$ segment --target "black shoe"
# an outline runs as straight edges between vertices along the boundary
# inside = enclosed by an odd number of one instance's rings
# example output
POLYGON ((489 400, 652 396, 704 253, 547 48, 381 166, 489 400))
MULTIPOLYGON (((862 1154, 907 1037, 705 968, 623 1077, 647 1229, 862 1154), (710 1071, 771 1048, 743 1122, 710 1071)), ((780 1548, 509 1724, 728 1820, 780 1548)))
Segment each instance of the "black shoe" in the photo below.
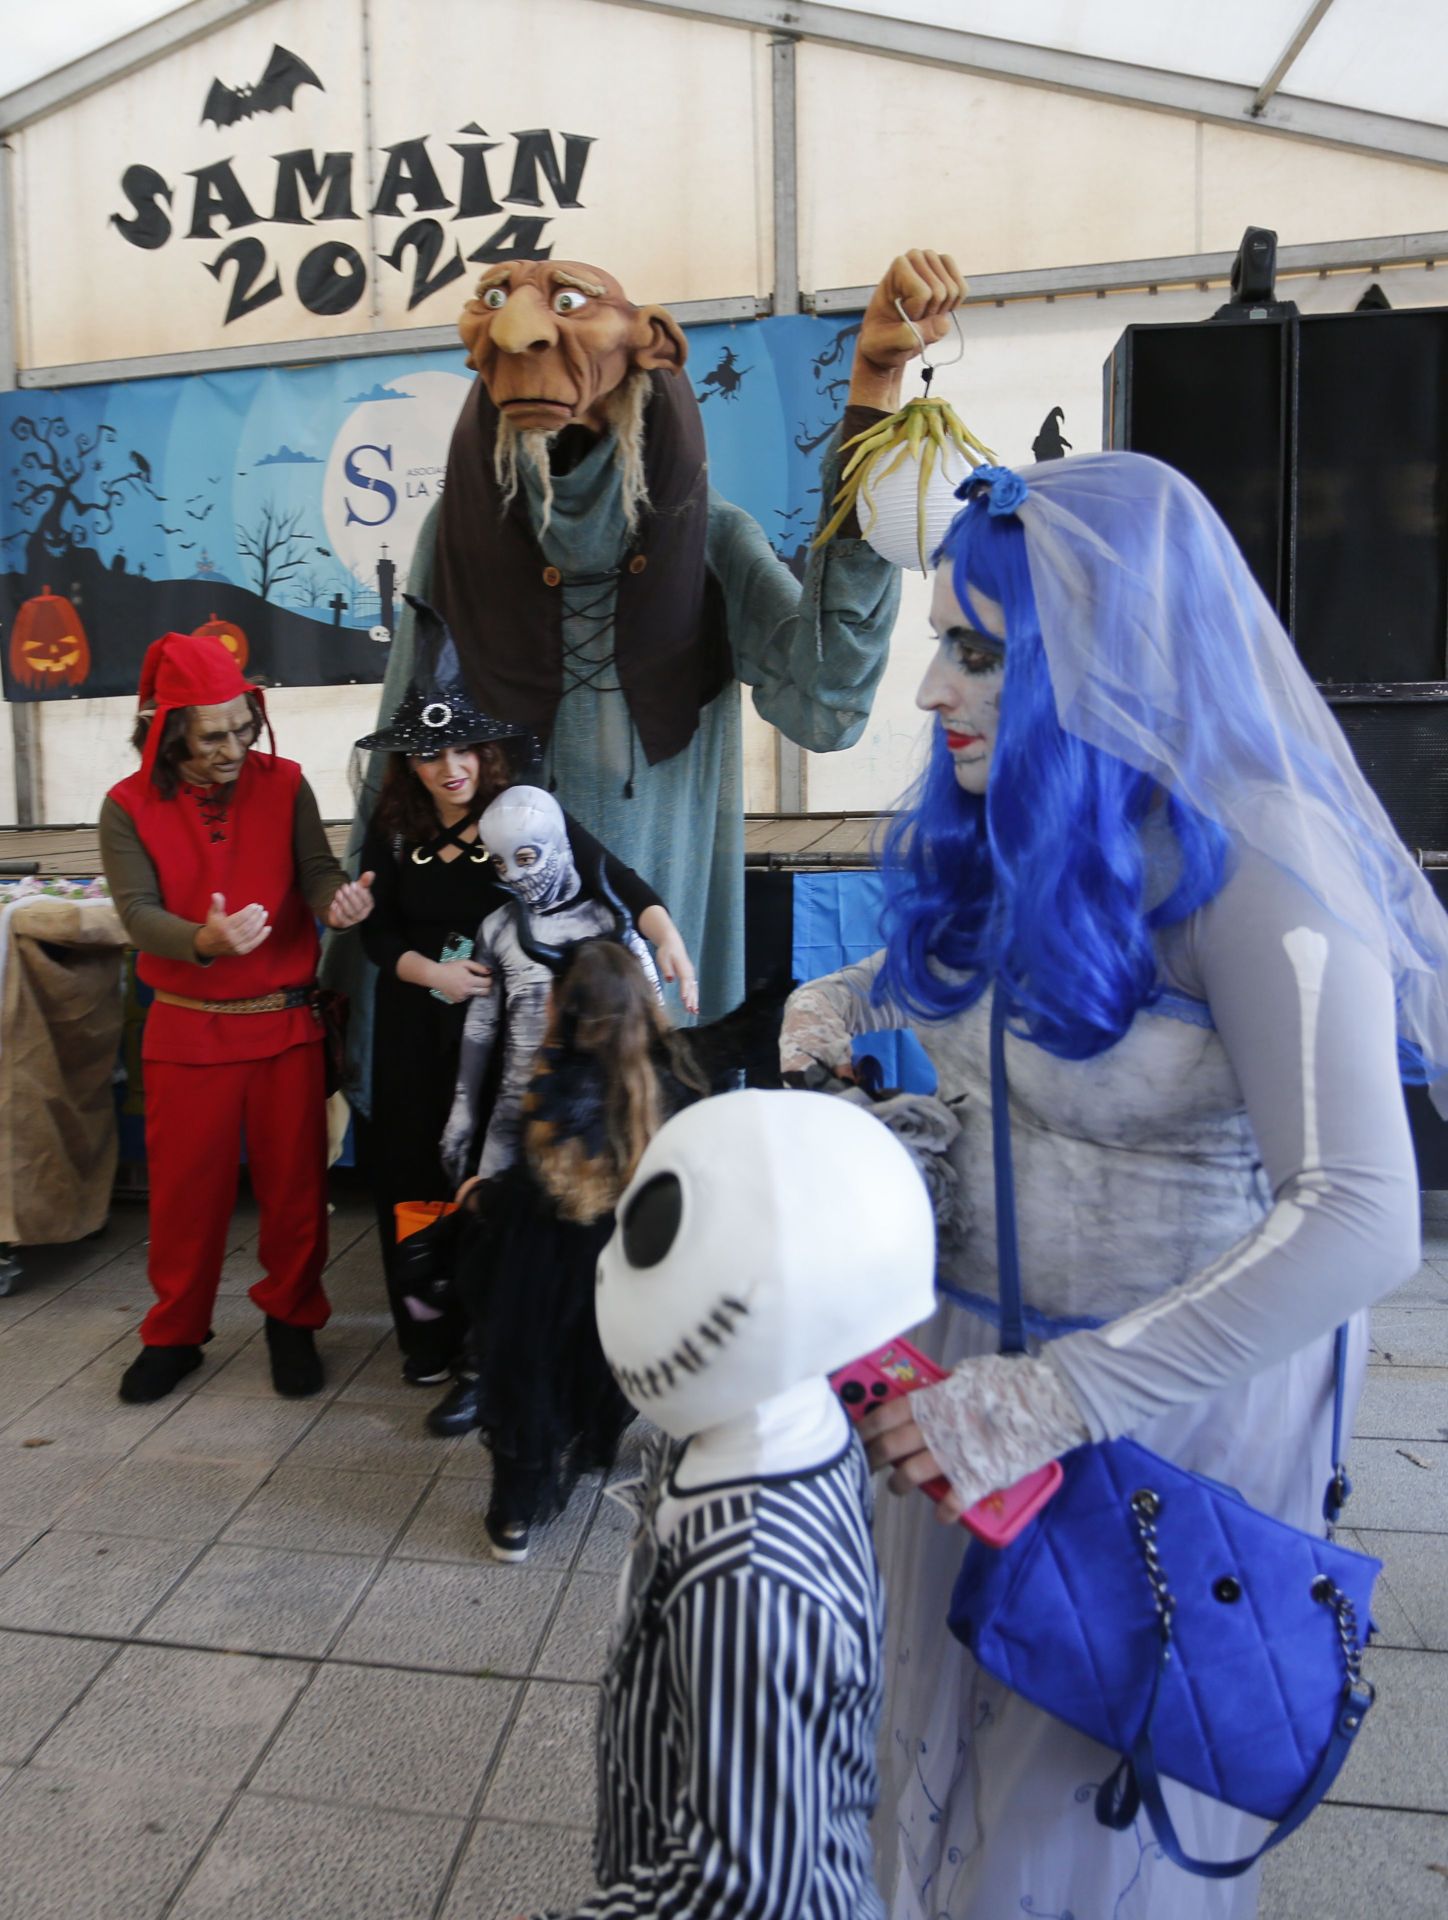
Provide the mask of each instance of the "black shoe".
POLYGON ((452 1376, 451 1366, 431 1355, 408 1355, 403 1358, 402 1376, 405 1383, 421 1387, 432 1387, 445 1384, 452 1376))
POLYGON ((463 1374, 458 1376, 452 1389, 427 1415, 424 1422, 427 1432, 439 1437, 451 1437, 472 1431, 478 1424, 480 1401, 480 1382, 476 1375, 463 1374))
POLYGON ((202 1353, 197 1345, 166 1346, 144 1345, 139 1355, 124 1372, 118 1391, 119 1398, 124 1402, 140 1404, 154 1402, 172 1391, 183 1378, 202 1364, 202 1353))
POLYGON ((527 1558, 530 1545, 530 1528, 521 1522, 497 1522, 490 1511, 484 1518, 484 1532, 488 1551, 494 1559, 506 1563, 519 1563, 527 1558))
POLYGON ((267 1315, 264 1323, 274 1389, 279 1395, 290 1398, 309 1397, 320 1391, 324 1383, 323 1365, 316 1350, 313 1329, 294 1326, 267 1315))

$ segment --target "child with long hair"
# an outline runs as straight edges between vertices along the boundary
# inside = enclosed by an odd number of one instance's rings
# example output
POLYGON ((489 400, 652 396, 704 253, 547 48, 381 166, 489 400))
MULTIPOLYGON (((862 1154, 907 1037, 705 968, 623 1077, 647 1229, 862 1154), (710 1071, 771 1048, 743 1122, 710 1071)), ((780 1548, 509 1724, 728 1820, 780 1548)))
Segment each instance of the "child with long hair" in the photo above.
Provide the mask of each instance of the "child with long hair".
POLYGON ((479 1423, 492 1455, 494 1479, 484 1524, 489 1551, 501 1561, 522 1561, 529 1551, 531 1527, 561 1512, 580 1474, 607 1468, 633 1412, 611 1376, 599 1346, 593 1307, 596 1262, 612 1230, 614 1205, 663 1119, 709 1090, 708 1078, 684 1034, 670 1029, 655 991, 635 956, 620 942, 601 936, 571 945, 556 957, 546 1030, 533 1062, 522 1104, 521 1154, 504 1172, 461 1189, 466 1214, 457 1280, 473 1315, 480 1364, 479 1423))

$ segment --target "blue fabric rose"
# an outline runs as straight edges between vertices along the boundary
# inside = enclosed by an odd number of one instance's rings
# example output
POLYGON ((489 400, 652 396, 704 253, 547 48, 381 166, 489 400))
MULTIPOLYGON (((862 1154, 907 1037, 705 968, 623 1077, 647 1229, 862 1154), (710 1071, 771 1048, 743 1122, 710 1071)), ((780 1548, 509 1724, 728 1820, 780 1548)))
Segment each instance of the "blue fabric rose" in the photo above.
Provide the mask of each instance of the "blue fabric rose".
POLYGON ((1029 488, 1019 474, 1007 467, 983 465, 974 470, 956 490, 956 497, 967 501, 985 494, 988 513, 994 517, 1014 514, 1028 496, 1029 488))

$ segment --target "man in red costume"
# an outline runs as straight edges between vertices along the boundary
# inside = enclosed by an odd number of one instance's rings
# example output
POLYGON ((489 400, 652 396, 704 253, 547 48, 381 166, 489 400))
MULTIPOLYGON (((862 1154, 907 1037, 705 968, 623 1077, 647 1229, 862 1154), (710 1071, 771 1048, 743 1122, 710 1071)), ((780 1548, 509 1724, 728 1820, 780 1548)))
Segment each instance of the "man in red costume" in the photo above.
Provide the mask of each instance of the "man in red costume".
POLYGON ((289 1397, 316 1393, 324 1377, 312 1334, 330 1315, 321 1279, 327 1253, 326 1154, 323 1029, 312 999, 318 946, 314 914, 336 929, 355 925, 371 911, 370 873, 352 884, 329 850, 313 795, 296 763, 251 748, 267 722, 260 692, 244 680, 231 654, 215 638, 172 633, 152 644, 143 666, 136 743, 143 750, 141 770, 111 788, 100 813, 101 856, 112 894, 139 957, 137 974, 156 991, 145 1029, 146 1133, 151 1197, 149 1275, 157 1300, 141 1326, 142 1351, 123 1376, 119 1397, 136 1403, 159 1399, 202 1362, 235 1199, 243 1133, 260 1215, 258 1254, 266 1275, 249 1292, 263 1312, 274 1387, 289 1397))

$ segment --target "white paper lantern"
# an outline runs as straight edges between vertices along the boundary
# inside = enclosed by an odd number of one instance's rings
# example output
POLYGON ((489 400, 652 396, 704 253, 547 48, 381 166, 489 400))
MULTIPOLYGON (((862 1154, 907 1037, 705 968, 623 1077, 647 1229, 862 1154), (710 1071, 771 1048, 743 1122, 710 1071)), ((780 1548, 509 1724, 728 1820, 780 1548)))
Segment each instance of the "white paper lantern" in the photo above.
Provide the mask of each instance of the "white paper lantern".
MULTIPOLYGON (((920 458, 907 453, 886 479, 870 475, 858 501, 858 517, 864 538, 881 556, 898 568, 929 571, 930 560, 962 503, 955 498, 955 489, 972 469, 964 454, 953 447, 936 451, 936 460, 926 489, 924 554, 920 542, 920 458)), ((874 466, 882 473, 898 455, 898 447, 878 456, 874 466)))

